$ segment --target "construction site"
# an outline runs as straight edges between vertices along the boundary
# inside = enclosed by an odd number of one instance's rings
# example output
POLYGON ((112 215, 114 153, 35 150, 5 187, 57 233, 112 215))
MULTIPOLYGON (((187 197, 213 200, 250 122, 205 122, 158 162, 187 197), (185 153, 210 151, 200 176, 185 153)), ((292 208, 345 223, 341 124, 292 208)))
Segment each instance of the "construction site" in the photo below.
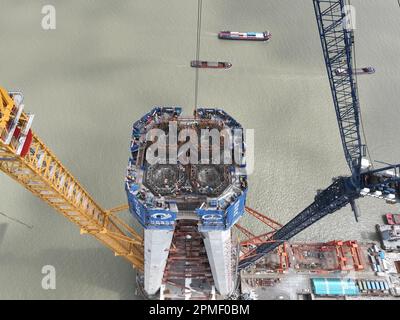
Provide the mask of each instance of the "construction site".
POLYGON ((400 256, 398 252, 385 252, 374 243, 359 243, 355 241, 333 241, 326 243, 295 243, 284 245, 278 250, 260 261, 248 270, 242 272, 241 277, 242 294, 250 298, 264 300, 318 300, 335 299, 339 300, 372 299, 398 299, 400 292, 400 288, 398 263, 400 256), (378 266, 381 271, 376 271, 378 266))
MULTIPOLYGON (((342 157, 331 160, 347 164, 325 179, 326 184, 319 187, 310 196, 308 180, 304 189, 280 192, 282 197, 275 209, 258 205, 261 197, 272 197, 271 188, 275 187, 264 177, 263 188, 254 193, 251 183, 260 177, 257 168, 266 166, 267 158, 258 158, 254 143, 240 116, 247 111, 208 106, 203 108, 201 79, 215 77, 207 72, 230 72, 241 63, 201 61, 202 24, 206 16, 203 0, 196 1, 197 20, 196 57, 184 66, 194 71, 194 105, 187 107, 159 104, 142 109, 131 121, 130 142, 126 138, 126 148, 129 152, 125 177, 119 176, 124 192, 120 205, 105 209, 102 205, 114 192, 107 181, 101 180, 100 175, 110 170, 106 166, 94 173, 99 185, 107 188, 99 203, 64 165, 65 152, 60 159, 35 131, 36 116, 23 87, 0 88, 0 171, 11 178, 2 177, 1 191, 14 181, 80 229, 80 234, 91 237, 133 267, 130 287, 136 298, 156 300, 341 300, 400 299, 400 231, 396 214, 387 219, 387 207, 396 212, 400 198, 400 164, 388 162, 375 152, 373 159, 367 142, 360 101, 362 77, 374 77, 379 68, 358 66, 356 59, 355 7, 349 0, 307 0, 314 19, 313 25, 322 66, 317 81, 324 80, 329 88, 323 107, 332 109, 332 122, 336 120, 335 133, 342 157), (374 212, 375 230, 369 226, 364 235, 346 239, 338 225, 334 238, 299 240, 298 236, 313 228, 321 232, 332 232, 332 216, 350 212, 344 219, 363 222, 364 212, 361 203, 367 200, 385 203, 383 207, 374 212), (292 199, 291 193, 302 197, 301 206, 290 204, 296 212, 286 219, 279 214, 292 199), (254 157, 256 162, 255 172, 251 161, 254 157)), ((274 31, 252 32, 236 32, 216 30, 212 36, 224 50, 239 50, 239 41, 255 41, 252 45, 274 46, 274 31)), ((36 232, 35 227, 3 212, 2 217, 36 232)), ((82 165, 89 165, 90 159, 106 157, 106 149, 87 158, 82 165)), ((80 127, 82 140, 91 124, 86 123, 80 127)), ((108 131, 118 130, 118 123, 113 126, 102 124, 108 131)), ((18 257, 7 251, 8 261, 18 261, 18 257)), ((1 204, 6 208, 7 196, 4 190, 1 204)), ((252 117, 263 118, 265 113, 253 113, 252 117)), ((386 139, 395 146, 395 135, 386 139)), ((95 260, 98 254, 83 254, 95 260)), ((109 152, 110 162, 114 166, 113 154, 109 152)), ((6 225, 0 236, 5 238, 6 225)), ((313 153, 307 152, 306 156, 314 157, 313 153)), ((385 121, 396 122, 394 117, 385 121)))

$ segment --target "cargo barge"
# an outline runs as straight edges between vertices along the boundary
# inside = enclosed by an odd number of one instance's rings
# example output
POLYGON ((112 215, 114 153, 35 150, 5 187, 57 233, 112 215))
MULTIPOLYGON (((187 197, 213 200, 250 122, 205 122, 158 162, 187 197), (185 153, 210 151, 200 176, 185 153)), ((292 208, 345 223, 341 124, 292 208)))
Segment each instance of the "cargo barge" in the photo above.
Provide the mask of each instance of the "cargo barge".
POLYGON ((218 33, 218 37, 219 39, 228 40, 237 40, 256 41, 268 41, 271 39, 272 35, 269 31, 261 32, 236 32, 226 31, 222 31, 218 33))
MULTIPOLYGON (((375 72, 375 68, 371 67, 365 67, 363 68, 353 69, 352 72, 353 75, 359 75, 374 74, 375 72)), ((343 76, 348 75, 349 71, 347 68, 339 68, 335 70, 336 75, 339 76, 343 76)))
POLYGON ((206 61, 195 60, 191 61, 191 67, 196 68, 204 68, 223 69, 228 69, 232 67, 232 64, 228 62, 214 62, 206 61))

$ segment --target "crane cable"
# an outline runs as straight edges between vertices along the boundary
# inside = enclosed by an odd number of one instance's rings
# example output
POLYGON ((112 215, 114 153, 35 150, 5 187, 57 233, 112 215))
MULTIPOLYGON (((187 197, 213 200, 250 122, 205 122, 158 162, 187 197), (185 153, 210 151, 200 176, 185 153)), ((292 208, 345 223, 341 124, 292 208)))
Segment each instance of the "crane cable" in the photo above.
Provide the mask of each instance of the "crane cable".
MULTIPOLYGON (((198 6, 197 27, 197 35, 196 52, 195 56, 196 61, 199 61, 200 57, 200 45, 202 14, 202 0, 198 0, 198 6)), ((197 113, 198 101, 199 81, 199 68, 196 68, 195 73, 195 86, 194 91, 195 101, 194 106, 195 116, 197 113)))
POLYGON ((14 218, 2 212, 0 212, 0 215, 10 220, 26 227, 29 229, 33 229, 33 226, 31 225, 29 225, 22 221, 16 218, 14 218))
MULTIPOLYGON (((358 101, 359 115, 362 133, 363 138, 366 151, 366 154, 372 167, 373 169, 374 167, 372 160, 372 159, 368 145, 365 131, 363 119, 359 101, 360 99, 358 94, 358 101)), ((356 52, 355 41, 352 41, 353 56, 353 60, 354 70, 355 70, 357 65, 356 60, 356 52)), ((357 94, 358 92, 358 87, 357 82, 358 84, 357 74, 358 73, 354 72, 355 78, 355 83, 357 94)), ((351 6, 351 0, 348 0, 349 5, 351 6)), ((353 36, 354 38, 354 30, 352 30, 353 36)), ((399 4, 400 6, 400 0, 398 0, 399 4)))
MULTIPOLYGON (((372 168, 374 168, 373 164, 372 159, 368 145, 367 139, 365 131, 364 123, 362 113, 360 107, 360 103, 359 105, 359 115, 362 132, 362 134, 366 150, 366 154, 372 166, 372 168)), ((354 42, 353 43, 354 67, 355 69, 357 65, 356 62, 356 51, 354 42)), ((357 73, 355 73, 355 78, 357 84, 357 73)), ((360 99, 358 95, 358 100, 360 99)), ((357 87, 357 91, 358 93, 358 89, 357 87)))

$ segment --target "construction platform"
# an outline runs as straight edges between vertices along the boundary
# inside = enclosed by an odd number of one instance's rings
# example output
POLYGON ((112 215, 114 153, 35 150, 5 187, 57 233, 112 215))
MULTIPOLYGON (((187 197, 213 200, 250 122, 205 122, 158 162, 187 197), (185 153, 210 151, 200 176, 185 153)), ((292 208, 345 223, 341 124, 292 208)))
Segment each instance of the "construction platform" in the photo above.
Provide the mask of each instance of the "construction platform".
POLYGON ((126 180, 126 189, 131 212, 145 229, 164 229, 173 230, 175 221, 181 219, 195 219, 199 221, 199 229, 204 231, 227 230, 243 215, 247 188, 247 175, 243 162, 245 150, 243 127, 221 109, 197 109, 194 116, 186 118, 181 116, 181 107, 157 107, 133 124, 131 151, 126 180))
POLYGON ((255 266, 241 272, 241 294, 254 299, 267 300, 320 300, 333 299, 337 300, 376 299, 400 299, 400 252, 388 252, 378 247, 377 243, 359 243, 355 241, 333 241, 326 243, 299 243, 285 244, 259 261, 255 266), (284 257, 285 264, 282 264, 282 257, 284 257))
POLYGON ((228 297, 234 290, 237 277, 235 251, 231 236, 231 229, 244 214, 247 191, 247 175, 245 161, 245 147, 243 127, 223 110, 197 108, 192 117, 182 117, 180 107, 156 107, 133 124, 131 147, 131 152, 126 179, 126 189, 130 212, 144 229, 144 275, 139 282, 146 296, 164 299, 212 299, 228 297))

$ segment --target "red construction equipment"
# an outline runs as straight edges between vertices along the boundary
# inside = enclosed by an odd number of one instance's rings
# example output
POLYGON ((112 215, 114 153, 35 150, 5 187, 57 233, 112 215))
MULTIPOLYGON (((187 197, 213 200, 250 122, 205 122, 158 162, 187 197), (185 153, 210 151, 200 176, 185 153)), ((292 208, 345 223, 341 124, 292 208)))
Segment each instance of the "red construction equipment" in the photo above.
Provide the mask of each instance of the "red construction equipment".
POLYGON ((364 268, 362 261, 361 254, 357 241, 353 240, 342 242, 344 241, 331 241, 326 244, 334 246, 336 251, 340 270, 351 270, 353 269, 357 271, 363 270, 364 268), (349 260, 349 255, 351 258, 351 263, 349 260))
MULTIPOLYGON (((247 229, 241 225, 235 224, 236 229, 240 231, 246 238, 240 242, 240 260, 250 257, 254 255, 256 246, 262 244, 275 242, 275 240, 271 240, 273 235, 282 225, 274 220, 266 216, 251 208, 246 207, 246 212, 260 221, 267 226, 272 230, 263 234, 259 235, 255 235, 247 229)), ((282 245, 277 248, 275 252, 279 257, 280 262, 278 267, 274 270, 278 272, 282 272, 289 267, 289 259, 287 251, 286 244, 282 242, 282 245)))
POLYGON ((267 225, 274 230, 280 229, 282 226, 283 225, 270 218, 249 207, 245 207, 245 209, 248 213, 256 218, 262 222, 267 225))

